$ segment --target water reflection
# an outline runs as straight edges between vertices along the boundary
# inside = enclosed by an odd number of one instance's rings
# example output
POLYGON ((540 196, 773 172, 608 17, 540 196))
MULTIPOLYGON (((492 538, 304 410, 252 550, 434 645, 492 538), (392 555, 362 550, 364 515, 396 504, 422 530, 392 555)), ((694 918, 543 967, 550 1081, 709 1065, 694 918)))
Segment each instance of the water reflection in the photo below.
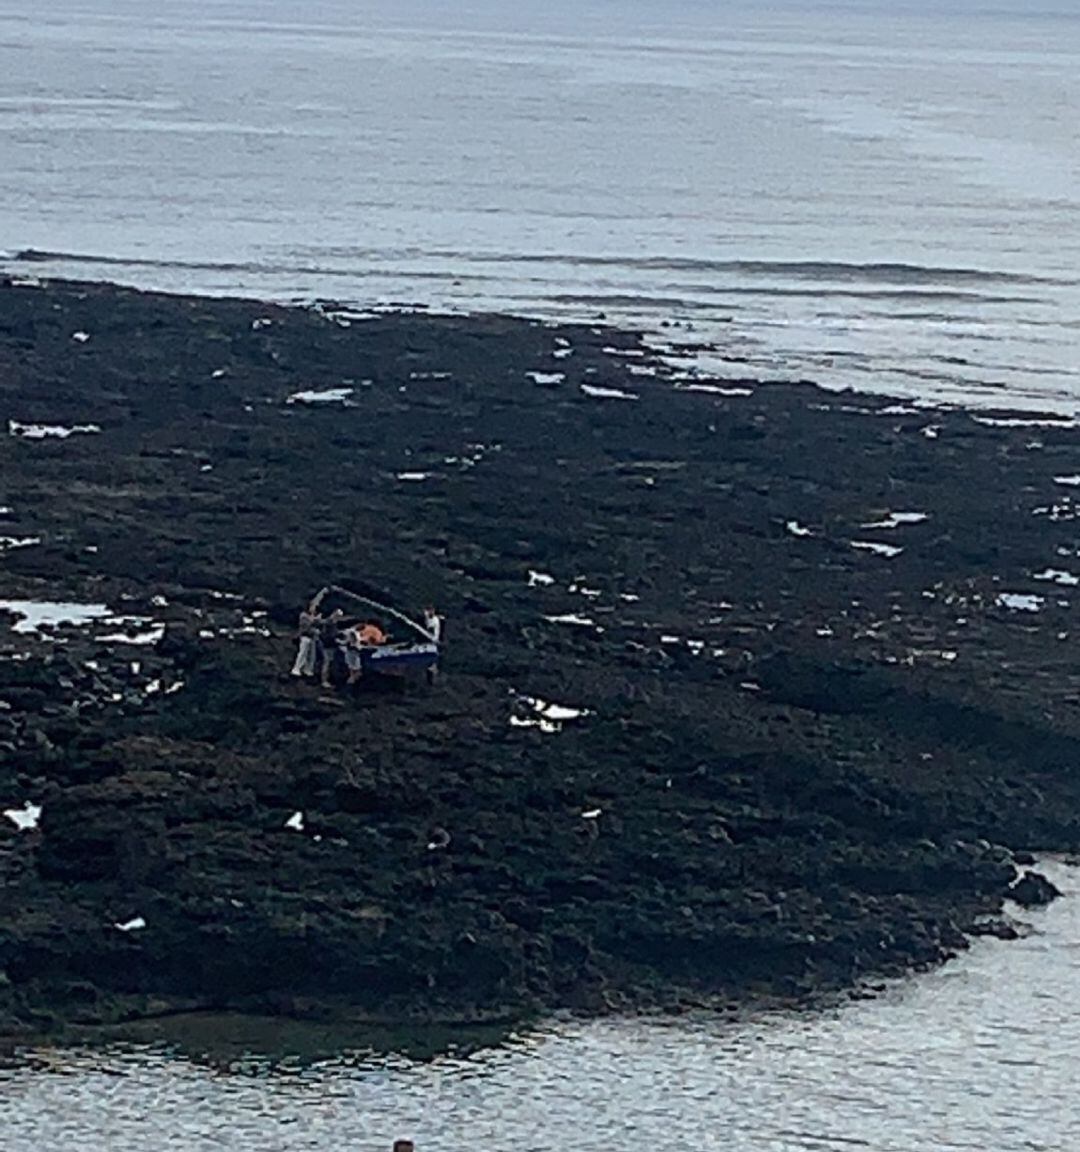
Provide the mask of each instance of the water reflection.
POLYGON ((1038 931, 1019 942, 984 940, 944 970, 892 986, 881 997, 810 1015, 768 1014, 740 1022, 704 1016, 673 1021, 556 1022, 485 1048, 482 1036, 450 1039, 454 1047, 433 1058, 430 1051, 378 1056, 372 1038, 340 1048, 341 1034, 293 1032, 278 1024, 274 1052, 255 1055, 266 1035, 257 1023, 229 1021, 230 1044, 207 1044, 205 1029, 161 1043, 31 1054, 33 1061, 0 1077, 0 1126, 8 1152, 57 1152, 94 1147, 112 1152, 311 1149, 388 1150, 395 1136, 410 1134, 421 1152, 623 1150, 646 1152, 871 1148, 879 1152, 1058 1150, 1080 1146, 1080 1105, 1074 1096, 1075 1068, 1080 1055, 1080 1011, 1074 1002, 1080 963, 1080 874, 1057 864, 1048 869, 1069 898, 1027 917, 1038 931))

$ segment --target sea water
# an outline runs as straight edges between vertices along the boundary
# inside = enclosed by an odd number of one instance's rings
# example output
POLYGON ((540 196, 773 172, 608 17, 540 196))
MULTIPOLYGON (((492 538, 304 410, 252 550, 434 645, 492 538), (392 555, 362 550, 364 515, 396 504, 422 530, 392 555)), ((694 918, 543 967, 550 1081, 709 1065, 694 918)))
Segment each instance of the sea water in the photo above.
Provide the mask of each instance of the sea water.
POLYGON ((1062 0, 797 0, 470 0, 310 0, 182 0, 155 6, 136 0, 0 0, 0 250, 49 253, 41 264, 0 261, 10 271, 286 299, 337 298, 361 307, 400 303, 637 323, 677 338, 717 342, 716 369, 734 377, 809 377, 826 384, 985 404, 1076 407, 1080 402, 1076 347, 1080 294, 1080 10, 1062 0))
POLYGON ((1075 1089, 1080 1050, 1080 870, 1050 864, 1048 873, 1067 895, 1047 909, 1020 915, 1034 931, 1019 941, 980 940, 960 958, 929 974, 891 984, 875 998, 809 1012, 750 1013, 738 1020, 699 1015, 677 1020, 615 1018, 601 1021, 550 1021, 490 1047, 452 1049, 433 1055, 379 1054, 369 1047, 312 1043, 288 1023, 271 1023, 258 1034, 242 1020, 211 1020, 178 1042, 24 1053, 21 1066, 0 1070, 0 1127, 6 1152, 53 1152, 105 1148, 112 1152, 217 1152, 222 1148, 259 1152, 306 1149, 388 1152, 395 1136, 412 1136, 420 1152, 567 1152, 777 1152, 867 1149, 873 1152, 1033 1152, 1080 1148, 1080 1102, 1075 1089))

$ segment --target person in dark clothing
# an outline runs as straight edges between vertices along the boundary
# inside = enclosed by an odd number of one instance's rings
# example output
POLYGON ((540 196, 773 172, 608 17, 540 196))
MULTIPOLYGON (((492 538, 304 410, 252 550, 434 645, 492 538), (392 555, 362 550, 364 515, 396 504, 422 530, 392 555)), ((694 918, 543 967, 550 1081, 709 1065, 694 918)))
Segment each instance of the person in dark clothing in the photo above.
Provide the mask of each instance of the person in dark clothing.
POLYGON ((319 618, 319 626, 317 645, 322 687, 327 688, 332 687, 332 672, 338 648, 338 633, 344 613, 341 609, 336 609, 327 616, 319 618))

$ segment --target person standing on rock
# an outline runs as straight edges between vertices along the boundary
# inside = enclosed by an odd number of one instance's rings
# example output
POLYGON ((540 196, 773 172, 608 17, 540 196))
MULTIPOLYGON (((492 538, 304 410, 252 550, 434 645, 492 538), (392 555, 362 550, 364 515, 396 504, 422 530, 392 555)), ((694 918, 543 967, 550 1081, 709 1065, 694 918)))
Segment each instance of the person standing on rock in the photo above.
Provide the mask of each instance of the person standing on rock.
POLYGON ((319 628, 317 646, 321 672, 321 684, 323 688, 332 688, 331 674, 338 646, 337 642, 339 625, 344 615, 342 609, 336 609, 328 616, 319 618, 319 628))
POLYGON ((322 620, 318 613, 319 605, 324 593, 320 592, 300 614, 298 624, 298 650, 291 672, 294 677, 313 677, 315 673, 318 641, 322 620))
POLYGON ((424 628, 434 643, 439 644, 441 640, 443 622, 433 606, 428 606, 424 608, 423 617, 424 628))
MULTIPOLYGON (((443 620, 436 612, 434 606, 429 605, 423 609, 423 621, 424 629, 436 645, 440 645, 443 632, 443 620)), ((438 664, 437 659, 426 671, 425 676, 428 684, 433 686, 438 674, 438 664)))

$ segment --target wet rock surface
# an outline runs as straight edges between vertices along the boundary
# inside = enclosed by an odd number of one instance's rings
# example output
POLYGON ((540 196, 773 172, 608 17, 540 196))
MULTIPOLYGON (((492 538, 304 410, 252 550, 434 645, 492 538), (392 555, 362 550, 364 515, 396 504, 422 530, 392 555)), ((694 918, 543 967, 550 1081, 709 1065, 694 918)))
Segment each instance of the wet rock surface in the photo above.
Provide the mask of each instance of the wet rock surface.
POLYGON ((684 379, 628 332, 494 317, 450 318, 402 313, 357 317, 327 302, 314 309, 154 295, 105 286, 0 282, 0 596, 8 607, 0 622, 0 1031, 7 1034, 196 1008, 450 1020, 513 1019, 537 1010, 668 1007, 765 995, 798 998, 939 961, 994 923, 1007 896, 1050 897, 1030 872, 1020 881, 1009 849, 1079 849, 1080 684, 1073 649, 1077 430, 1068 422, 1021 423, 791 385, 684 379), (328 691, 288 676, 298 605, 330 581, 415 609, 433 600, 447 617, 448 650, 439 684, 391 683, 328 691), (27 604, 96 605, 96 616, 35 623, 27 604))

